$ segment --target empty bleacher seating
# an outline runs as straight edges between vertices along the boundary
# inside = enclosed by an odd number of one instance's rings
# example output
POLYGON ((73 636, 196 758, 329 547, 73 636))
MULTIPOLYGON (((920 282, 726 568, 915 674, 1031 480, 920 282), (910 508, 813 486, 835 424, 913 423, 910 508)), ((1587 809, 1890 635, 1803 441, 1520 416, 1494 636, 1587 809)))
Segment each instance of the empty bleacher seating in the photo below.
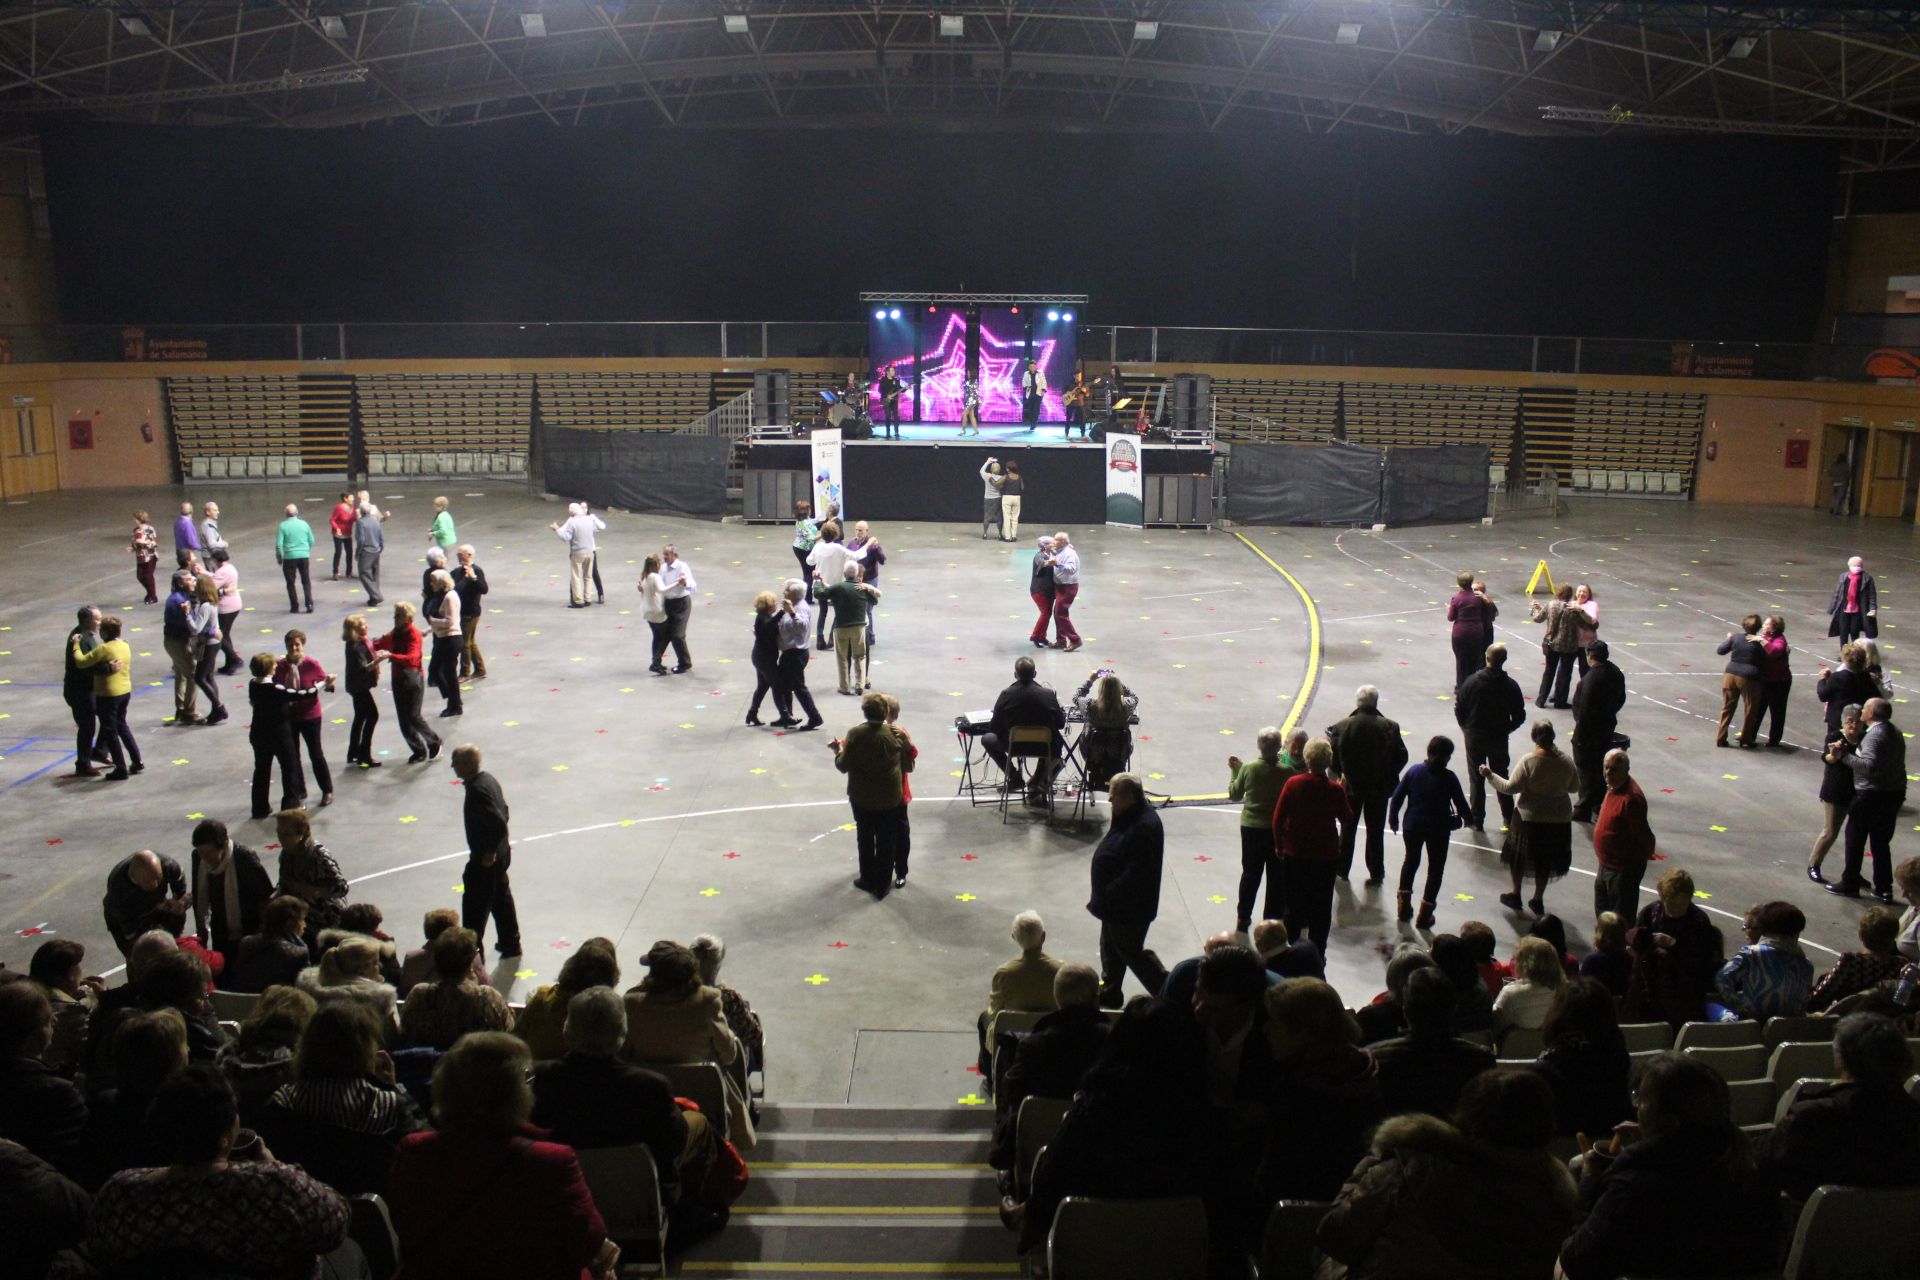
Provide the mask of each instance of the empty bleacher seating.
POLYGON ((356 381, 360 427, 370 475, 478 475, 524 473, 533 414, 533 375, 508 373, 406 374, 361 375, 356 381))
POLYGON ((353 379, 345 374, 257 375, 173 377, 162 379, 167 409, 183 479, 234 480, 293 478, 312 473, 344 474, 348 467, 353 411, 353 379))
POLYGON ((712 374, 702 371, 672 371, 664 372, 544 372, 537 375, 540 418, 548 426, 586 430, 645 429, 673 431, 683 428, 712 409, 712 374))

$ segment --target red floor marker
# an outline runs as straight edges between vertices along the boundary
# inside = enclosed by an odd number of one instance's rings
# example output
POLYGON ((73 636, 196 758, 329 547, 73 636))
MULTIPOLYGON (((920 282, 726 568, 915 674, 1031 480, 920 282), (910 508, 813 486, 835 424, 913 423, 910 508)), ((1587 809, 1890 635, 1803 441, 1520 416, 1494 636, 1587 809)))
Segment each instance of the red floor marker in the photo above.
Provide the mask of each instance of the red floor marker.
POLYGON ((850 945, 842 941, 836 941, 827 945, 829 949, 842 950, 847 949, 850 945))
POLYGON ((49 846, 55 846, 63 844, 63 838, 50 838, 44 842, 49 846))
POLYGON ((977 860, 978 855, 970 853, 961 855, 961 860, 968 861, 977 860))
POLYGON ((1195 855, 1193 860, 1197 862, 1209 862, 1213 860, 1209 855, 1195 855))
POLYGON ((723 855, 724 858, 729 859, 738 859, 741 855, 737 852, 733 851, 729 851, 723 855))

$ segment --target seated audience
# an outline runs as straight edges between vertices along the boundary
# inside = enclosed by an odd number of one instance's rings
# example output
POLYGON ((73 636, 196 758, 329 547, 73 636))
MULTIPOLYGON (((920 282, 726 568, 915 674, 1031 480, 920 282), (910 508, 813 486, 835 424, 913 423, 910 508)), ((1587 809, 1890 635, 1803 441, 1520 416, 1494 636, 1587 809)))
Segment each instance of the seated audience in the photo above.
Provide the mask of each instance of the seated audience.
POLYGON ((201 943, 197 937, 186 931, 188 899, 172 899, 157 908, 152 917, 157 927, 176 938, 176 949, 191 954, 200 960, 208 972, 208 990, 213 991, 226 966, 226 956, 201 943))
MULTIPOLYGON (((460 926, 461 920, 458 912, 449 908, 437 908, 426 912, 423 924, 424 941, 422 946, 408 951, 401 963, 400 980, 396 988, 398 995, 404 999, 414 986, 433 977, 434 971, 429 948, 434 940, 447 929, 460 926)), ((489 978, 482 955, 477 951, 473 976, 476 982, 486 982, 489 978)))
POLYGON ((1428 954, 1416 946, 1401 945, 1386 963, 1386 990, 1375 996, 1371 1003, 1353 1011, 1360 1030, 1362 1044, 1370 1045, 1398 1037, 1405 1031, 1403 1003, 1407 981, 1414 972, 1433 967, 1434 962, 1428 954))
POLYGON ((1725 1020, 1734 1018, 1760 1020, 1778 1016, 1803 1015, 1813 983, 1813 966, 1799 946, 1799 936, 1806 928, 1806 918, 1798 907, 1783 901, 1770 901, 1750 908, 1742 924, 1748 941, 1719 971, 1717 981, 1720 1009, 1708 1008, 1725 1020))
POLYGON ((146 1116, 162 1084, 189 1064, 187 1022, 176 1008, 134 1012, 116 1024, 113 1054, 115 1070, 109 1087, 96 1097, 89 1120, 86 1142, 86 1182, 95 1186, 122 1169, 147 1167, 163 1160, 154 1147, 146 1116))
POLYGON ((102 993, 90 1018, 83 1073, 85 1088, 90 1096, 112 1086, 114 1030, 119 1019, 141 1008, 141 984, 154 959, 161 955, 179 949, 176 938, 163 930, 152 930, 136 938, 127 955, 125 982, 102 993))
POLYGON ((1653 1058, 1641 1071, 1635 1096, 1637 1121, 1620 1125, 1611 1139, 1584 1152, 1579 1186, 1584 1215, 1561 1249, 1559 1267, 1567 1280, 1614 1280, 1622 1276, 1671 1277, 1731 1276, 1766 1272, 1778 1266, 1775 1206, 1758 1176, 1744 1135, 1732 1122, 1728 1085, 1712 1068, 1682 1054, 1666 1053, 1653 1058))
POLYGON ((318 1006, 312 997, 292 986, 276 985, 263 992, 241 1023, 238 1038, 223 1047, 216 1059, 235 1093, 243 1123, 255 1125, 260 1113, 278 1089, 292 1079, 295 1053, 302 1035, 318 1006))
POLYGON ((1536 1030, 1543 1027, 1557 992, 1565 983, 1566 975, 1560 954, 1545 939, 1529 937, 1521 940, 1514 953, 1515 981, 1502 988, 1494 1003, 1493 1028, 1496 1044, 1514 1029, 1536 1030))
POLYGON ((1413 1280, 1430 1277, 1546 1278, 1572 1223, 1578 1193, 1567 1167, 1546 1150, 1553 1133, 1553 1105, 1548 1089, 1527 1071, 1504 1069, 1481 1072, 1466 1084, 1450 1121, 1423 1113, 1385 1120, 1373 1136, 1371 1152, 1358 1164, 1317 1230, 1320 1249, 1345 1267, 1346 1280, 1413 1280))
POLYGON ((1568 977, 1578 976, 1578 961, 1570 952, 1564 923, 1558 915, 1549 914, 1535 919, 1528 927, 1528 936, 1540 938, 1548 942, 1560 957, 1568 977))
POLYGON ((524 1044, 508 1033, 478 1032, 461 1039, 436 1065, 433 1084, 435 1130, 403 1137, 392 1168, 389 1203, 407 1276, 421 1278, 498 1276, 526 1280, 578 1280, 584 1269, 600 1280, 617 1276, 619 1249, 609 1238, 572 1148, 548 1140, 528 1123, 534 1100, 529 1080, 531 1059, 524 1044))
POLYGON ((310 962, 310 952, 304 939, 307 925, 307 903, 299 897, 280 895, 269 900, 262 912, 260 933, 241 938, 232 971, 226 975, 225 989, 241 992, 260 992, 277 985, 292 986, 310 962))
POLYGON ((78 1170, 88 1119, 87 1101, 75 1085, 48 1065, 43 1056, 53 1036, 53 1011, 40 985, 19 975, 8 975, 12 980, 0 985, 0 1137, 19 1145, 69 1175, 78 1170))
POLYGON ((348 936, 360 936, 371 940, 380 948, 382 980, 395 987, 398 995, 401 978, 401 971, 395 939, 383 930, 384 916, 377 904, 364 903, 349 903, 342 911, 339 926, 333 930, 323 930, 316 938, 316 947, 321 955, 337 941, 348 936))
POLYGON ((1889 979, 1897 978, 1907 961, 1896 949, 1900 919, 1884 907, 1875 906, 1864 912, 1859 920, 1858 935, 1863 949, 1843 953, 1832 967, 1817 980, 1808 998, 1805 1012, 1812 1014, 1824 1013, 1840 1000, 1889 979))
POLYGON ((1213 1108, 1250 1122, 1271 1086, 1273 1064, 1266 1035, 1264 999, 1272 977, 1249 947, 1232 945, 1213 949, 1200 962, 1191 1008, 1192 1016, 1199 1027, 1204 1048, 1206 1099, 1213 1108))
POLYGON ((195 924, 193 936, 198 944, 222 955, 224 968, 232 968, 242 938, 260 930, 262 909, 272 895, 272 880, 256 852, 232 840, 225 823, 212 818, 200 820, 191 832, 192 854, 188 876, 191 887, 195 924))
POLYGON ((1804 1083, 1793 1106, 1781 1117, 1759 1151, 1762 1170, 1778 1188, 1796 1200, 1806 1200, 1818 1186, 1888 1187, 1920 1185, 1920 1103, 1906 1092, 1906 1080, 1915 1068, 1914 1057, 1901 1028, 1888 1018, 1864 1013, 1845 1017, 1835 1032, 1834 1053, 1838 1082, 1804 1083))
POLYGON ((1033 911, 1023 911, 1013 919, 1011 937, 1021 950, 1020 956, 999 966, 992 976, 986 1008, 977 1020, 979 1032, 979 1066, 983 1074, 988 1073, 996 1041, 996 1016, 1004 1010, 1023 1012, 1047 1012, 1053 1010, 1053 983, 1061 962, 1045 953, 1046 930, 1041 917, 1033 911))
POLYGON ((698 966, 702 983, 720 993, 722 1008, 729 1029, 740 1043, 745 1054, 747 1072, 763 1070, 764 1035, 760 1020, 744 997, 733 987, 719 980, 719 973, 726 956, 725 942, 711 933, 697 935, 690 947, 698 966))
POLYGON ((1705 1019, 1705 1003, 1721 963, 1721 938, 1705 911, 1694 902, 1695 885, 1688 872, 1674 868, 1658 881, 1656 901, 1643 906, 1627 936, 1632 960, 1627 997, 1621 1010, 1625 1022, 1666 1021, 1676 1024, 1705 1019))
POLYGON ((1435 965, 1452 983, 1456 994, 1454 1032, 1461 1035, 1491 1031, 1493 998, 1482 979, 1471 946, 1460 936, 1445 933, 1433 935, 1428 953, 1435 965))
POLYGON ((1903 898, 1908 905, 1900 917, 1896 948, 1900 955, 1909 962, 1920 962, 1920 858, 1909 858, 1895 866, 1894 880, 1903 898))
POLYGON ((1376 1070, 1372 1054, 1358 1046, 1358 1026, 1332 987, 1316 979, 1288 980, 1266 993, 1266 1033, 1275 1068, 1268 1100, 1266 1141, 1257 1176, 1263 1206, 1281 1199, 1331 1200, 1366 1150, 1367 1137, 1383 1112, 1376 1070))
MULTIPOLYGON (((532 1124, 549 1131, 553 1140, 576 1149, 639 1145, 648 1147, 661 1183, 685 1191, 697 1190, 714 1152, 714 1133, 703 1114, 682 1111, 666 1077, 619 1059, 627 1034, 626 1008, 619 993, 606 986, 594 986, 575 995, 569 1003, 564 1028, 567 1050, 562 1059, 539 1066, 533 1076, 532 1124)), ((675 1195, 663 1197, 670 1206, 675 1195)))
POLYGON ((1305 941, 1291 940, 1286 924, 1280 920, 1262 920, 1253 925, 1250 936, 1254 948, 1270 972, 1282 979, 1301 977, 1325 979, 1325 961, 1320 949, 1305 941))
POLYGON ((72 939, 56 938, 40 944, 29 961, 28 977, 39 986, 49 1003, 53 1019, 52 1037, 42 1058, 50 1068, 64 1076, 72 1077, 84 1062, 89 1020, 106 985, 104 979, 84 974, 85 947, 72 939))
POLYGON ((1087 964, 1062 964, 1054 978, 1053 997, 1058 1009, 1042 1018, 1020 1042, 996 1100, 996 1121, 989 1163, 998 1170, 1011 1171, 1016 1154, 1017 1120, 1020 1104, 1028 1097, 1071 1098, 1107 1040, 1111 1024, 1097 1002, 1099 981, 1097 972, 1087 964))
POLYGON ((475 1031, 507 1031, 513 1025, 513 1014, 504 997, 491 985, 473 981, 472 972, 473 959, 480 949, 477 935, 472 930, 459 928, 443 931, 429 947, 435 970, 435 979, 417 984, 407 998, 401 1018, 402 1037, 408 1046, 448 1050, 462 1035, 475 1031))
POLYGON ((1191 1084, 1205 1069, 1189 1018, 1156 998, 1138 997, 1125 1007, 1034 1172, 1027 1201, 1002 1200, 1002 1220, 1018 1235, 1018 1251, 1025 1253, 1044 1243, 1058 1205, 1067 1196, 1142 1198, 1199 1195, 1207 1186, 1212 1158, 1203 1136, 1207 1131, 1205 1103, 1191 1084))
POLYGON ((563 1032, 568 1008, 573 997, 593 987, 617 988, 620 971, 614 944, 604 937, 593 937, 581 943, 562 965, 557 982, 536 989, 515 1017, 512 1031, 528 1045, 531 1054, 536 1061, 556 1061, 568 1052, 563 1032))
POLYGON ((91 1197, 80 1185, 19 1144, 0 1138, 0 1240, 6 1240, 8 1273, 20 1280, 50 1280, 57 1260, 61 1278, 83 1274, 72 1250, 85 1239, 91 1197))
POLYGON ((236 1150, 240 1129, 236 1100, 222 1073, 210 1065, 195 1065, 178 1072, 161 1085, 149 1113, 153 1142, 166 1167, 131 1169, 115 1174, 95 1197, 87 1244, 93 1256, 115 1273, 132 1274, 161 1262, 189 1260, 207 1275, 272 1279, 316 1274, 320 1257, 339 1247, 346 1237, 351 1213, 345 1199, 293 1166, 280 1163, 257 1137, 236 1150))
POLYGON ((1632 1114, 1630 1079, 1632 1062, 1618 1020, 1613 996, 1596 980, 1584 978, 1571 981, 1557 991, 1543 1028, 1544 1050, 1531 1068, 1545 1079, 1553 1092, 1557 1133, 1562 1136, 1607 1134, 1632 1114))
POLYGON ((385 1029, 397 1028, 397 998, 395 989, 380 978, 381 958, 378 944, 369 939, 350 936, 338 942, 323 955, 318 964, 301 970, 295 984, 322 1005, 335 1001, 350 1001, 365 1006, 385 1029))
POLYGON ((1455 1036, 1457 992, 1453 983, 1436 966, 1414 971, 1407 978, 1402 1002, 1406 1027, 1406 1035, 1372 1045, 1383 1109, 1388 1115, 1415 1111, 1436 1117, 1452 1116, 1467 1083, 1496 1065, 1493 1049, 1455 1036))
MULTIPOLYGON (((1193 1013, 1195 992, 1198 986, 1201 967, 1206 957, 1221 949, 1238 946, 1237 935, 1226 930, 1210 935, 1203 940, 1201 954, 1181 960, 1169 968, 1158 995, 1175 1010, 1190 1017, 1193 1013)), ((1266 979, 1267 985, 1276 985, 1281 980, 1270 972, 1266 979)))
POLYGON ((1632 958, 1627 948, 1627 922, 1617 913, 1608 910, 1597 917, 1591 940, 1591 950, 1579 961, 1578 972, 1580 977, 1599 981, 1618 1000, 1625 999, 1632 967, 1632 958))
POLYGON ((1511 965, 1496 959, 1498 940, 1492 928, 1483 922, 1470 920, 1463 923, 1459 935, 1466 944, 1490 999, 1495 996, 1506 983, 1513 980, 1514 974, 1511 965))
MULTIPOLYGON (((647 977, 625 994, 628 1028, 625 1057, 640 1064, 713 1062, 725 1069, 740 1060, 740 1047, 726 1024, 718 992, 701 984, 696 961, 688 947, 666 940, 656 942, 643 961, 648 970, 647 977)), ((726 1135, 742 1153, 753 1146, 754 1134, 744 1091, 736 1074, 723 1070, 727 1092, 726 1135)))
POLYGON ((426 1120, 409 1094, 395 1082, 394 1062, 382 1048, 382 1029, 372 1013, 356 1002, 335 1001, 317 1009, 302 1035, 294 1063, 293 1079, 275 1092, 262 1118, 261 1132, 286 1155, 344 1194, 384 1193, 394 1145, 403 1135, 426 1128, 426 1120), (356 1138, 371 1137, 385 1142, 367 1143, 356 1138))

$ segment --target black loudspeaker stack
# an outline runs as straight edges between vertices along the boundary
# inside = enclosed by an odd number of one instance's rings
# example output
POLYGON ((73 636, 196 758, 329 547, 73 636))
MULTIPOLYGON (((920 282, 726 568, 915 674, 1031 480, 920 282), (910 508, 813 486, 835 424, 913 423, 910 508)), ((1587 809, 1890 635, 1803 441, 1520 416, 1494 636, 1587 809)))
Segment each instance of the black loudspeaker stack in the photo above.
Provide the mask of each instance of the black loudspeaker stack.
POLYGON ((1211 426, 1211 376, 1206 374, 1179 373, 1172 378, 1169 429, 1174 432, 1207 431, 1211 426))
POLYGON ((760 426, 776 425, 783 426, 792 423, 790 399, 790 376, 787 370, 756 370, 754 374, 753 425, 760 426))

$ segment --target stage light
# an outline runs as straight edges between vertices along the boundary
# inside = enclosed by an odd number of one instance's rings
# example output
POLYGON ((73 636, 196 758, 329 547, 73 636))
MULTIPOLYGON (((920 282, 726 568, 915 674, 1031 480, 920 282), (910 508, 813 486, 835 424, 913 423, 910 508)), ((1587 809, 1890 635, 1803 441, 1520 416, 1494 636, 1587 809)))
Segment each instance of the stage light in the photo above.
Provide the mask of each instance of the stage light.
POLYGON ((320 21, 323 32, 329 38, 335 40, 343 40, 347 38, 348 32, 344 19, 337 15, 328 14, 321 16, 320 21))
POLYGON ((1749 57, 1757 46, 1757 38, 1752 36, 1741 36, 1733 39, 1728 50, 1728 58, 1743 59, 1749 57))
POLYGON ((874 319, 879 320, 884 320, 886 317, 886 311, 883 309, 879 309, 874 312, 874 319))
POLYGON ((1019 314, 1020 309, 1017 305, 1010 307, 1010 312, 1013 314, 1019 314))
POLYGON ((543 14, 538 12, 530 12, 519 15, 520 23, 523 29, 523 35, 527 38, 544 38, 547 32, 543 14))
POLYGON ((888 318, 896 320, 901 318, 901 312, 898 308, 894 308, 889 311, 889 316, 888 318))
POLYGON ((944 38, 959 38, 965 35, 965 20, 964 15, 950 14, 942 14, 939 18, 939 35, 944 38))
POLYGON ((1050 310, 1047 314, 1047 319, 1051 322, 1057 322, 1060 318, 1060 312, 1050 310))
POLYGON ((1555 50, 1564 36, 1564 32, 1559 30, 1543 29, 1537 33, 1532 46, 1534 52, 1549 53, 1555 50))
POLYGON ((727 34, 736 35, 746 35, 750 31, 746 14, 729 14, 723 15, 723 29, 727 34))
POLYGON ((1071 322, 1074 318, 1073 312, 1063 312, 1061 318, 1065 321, 1071 322))
POLYGON ((1335 40, 1336 45, 1354 46, 1358 45, 1362 24, 1354 22, 1343 22, 1338 25, 1335 40))
POLYGON ((932 314, 936 313, 937 309, 935 305, 930 304, 927 308, 928 313, 932 314))

